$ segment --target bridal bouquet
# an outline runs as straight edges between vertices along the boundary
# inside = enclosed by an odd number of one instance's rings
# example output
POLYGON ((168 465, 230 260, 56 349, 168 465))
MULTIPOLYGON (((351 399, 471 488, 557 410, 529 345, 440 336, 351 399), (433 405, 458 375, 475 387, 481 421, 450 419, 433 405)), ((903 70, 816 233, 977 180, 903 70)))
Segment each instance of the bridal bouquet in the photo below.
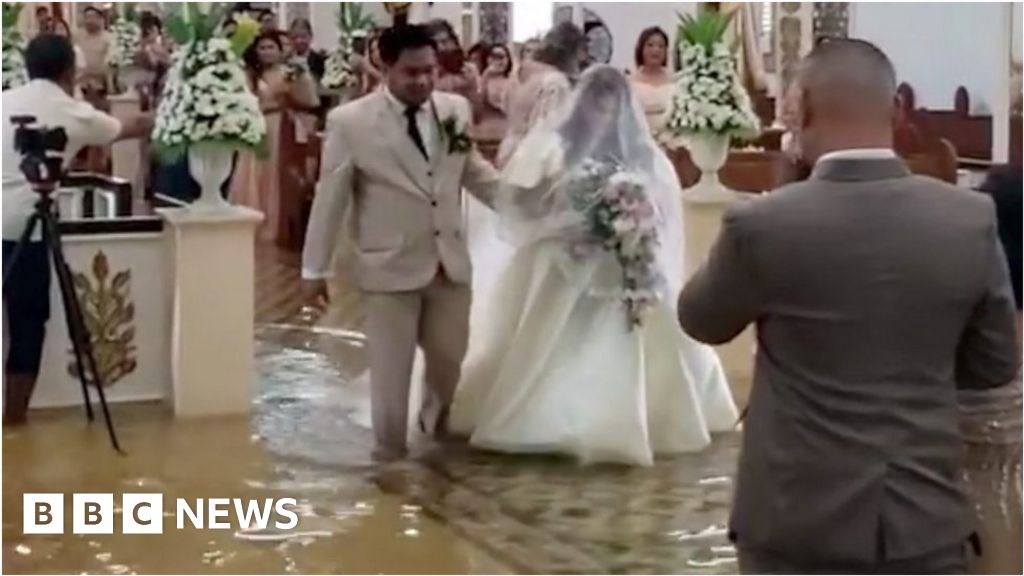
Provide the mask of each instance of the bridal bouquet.
POLYGON ((188 22, 173 19, 171 28, 180 47, 175 53, 161 100, 157 110, 153 138, 158 156, 166 162, 174 162, 186 152, 190 145, 211 144, 233 148, 265 149, 267 128, 257 97, 250 91, 240 56, 258 33, 258 24, 250 19, 240 18, 234 34, 229 38, 217 37, 215 33, 219 22, 220 13, 204 13, 190 2, 185 8, 190 11, 188 22))
POLYGON ((339 43, 337 47, 327 58, 321 84, 326 90, 338 90, 355 86, 358 82, 358 76, 350 63, 355 53, 355 40, 359 38, 367 38, 372 30, 373 26, 373 19, 362 11, 360 3, 340 3, 338 15, 339 43))
POLYGON ((630 328, 641 326, 645 310, 655 302, 664 280, 657 263, 657 254, 660 246, 657 211, 649 198, 643 182, 638 176, 615 163, 587 160, 581 168, 580 175, 571 182, 569 193, 577 210, 583 215, 590 240, 615 257, 622 270, 622 297, 630 328))
POLYGON ((8 3, 4 2, 2 8, 2 88, 5 90, 25 84, 28 80, 23 54, 23 40, 17 28, 16 23, 23 5, 19 3, 8 3))
POLYGON ((688 137, 697 134, 708 134, 742 138, 754 138, 759 132, 759 121, 753 110, 750 99, 737 74, 732 54, 723 37, 733 14, 724 16, 715 12, 703 11, 696 17, 689 15, 682 16, 679 28, 681 55, 681 69, 676 78, 671 107, 662 138, 670 145, 677 146, 688 137))

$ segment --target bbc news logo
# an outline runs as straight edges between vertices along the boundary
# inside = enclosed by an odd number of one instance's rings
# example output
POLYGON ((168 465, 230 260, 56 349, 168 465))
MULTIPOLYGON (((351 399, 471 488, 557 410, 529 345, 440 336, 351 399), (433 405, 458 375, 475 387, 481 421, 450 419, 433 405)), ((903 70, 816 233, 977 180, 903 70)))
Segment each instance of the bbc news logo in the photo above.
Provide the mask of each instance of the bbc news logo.
MULTIPOLYGON (((193 500, 178 498, 174 500, 173 513, 165 514, 164 495, 156 493, 126 493, 121 496, 120 519, 120 534, 163 534, 165 517, 174 516, 177 531, 188 528, 218 530, 241 529, 245 530, 274 528, 280 530, 290 530, 298 525, 297 502, 294 498, 271 499, 203 498, 193 500)), ((73 534, 113 534, 115 530, 115 517, 118 513, 113 493, 74 493, 71 499, 70 515, 73 534)), ((23 498, 23 534, 65 534, 65 495, 60 493, 24 493, 23 498)))

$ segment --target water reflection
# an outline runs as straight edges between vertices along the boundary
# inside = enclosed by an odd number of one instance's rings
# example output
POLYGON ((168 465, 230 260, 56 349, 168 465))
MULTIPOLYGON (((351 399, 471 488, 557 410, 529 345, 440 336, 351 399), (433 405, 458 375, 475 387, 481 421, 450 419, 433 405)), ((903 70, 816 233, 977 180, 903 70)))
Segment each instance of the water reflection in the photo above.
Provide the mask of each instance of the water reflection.
MULTIPOLYGON (((264 325, 258 333, 258 384, 251 417, 174 421, 161 405, 117 406, 115 414, 129 457, 112 454, 100 427, 87 427, 76 410, 40 414, 27 429, 4 433, 4 508, 3 568, 6 573, 443 573, 544 572, 719 573, 735 571, 735 555, 723 534, 736 452, 735 438, 718 439, 710 452, 661 462, 653 470, 608 466, 583 468, 560 458, 529 458, 487 455, 465 449, 420 445, 416 460, 377 468, 370 459, 371 433, 352 422, 364 391, 352 384, 365 368, 361 339, 349 331, 309 330, 298 325, 264 325), (166 498, 228 497, 251 498, 297 497, 299 524, 294 530, 169 530, 139 546, 139 536, 27 536, 20 534, 21 492, 163 492, 166 498)), ((173 523, 173 512, 165 508, 165 526, 173 523)))

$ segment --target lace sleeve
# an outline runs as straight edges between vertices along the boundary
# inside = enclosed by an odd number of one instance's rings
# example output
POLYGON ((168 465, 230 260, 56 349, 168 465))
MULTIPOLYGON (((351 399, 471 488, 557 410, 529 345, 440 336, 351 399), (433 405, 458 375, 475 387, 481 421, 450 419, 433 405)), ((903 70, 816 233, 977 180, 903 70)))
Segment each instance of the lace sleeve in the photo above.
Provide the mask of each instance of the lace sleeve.
POLYGON ((530 112, 528 126, 536 126, 553 113, 561 109, 569 99, 571 92, 571 88, 565 77, 559 74, 551 74, 540 87, 534 104, 530 112))

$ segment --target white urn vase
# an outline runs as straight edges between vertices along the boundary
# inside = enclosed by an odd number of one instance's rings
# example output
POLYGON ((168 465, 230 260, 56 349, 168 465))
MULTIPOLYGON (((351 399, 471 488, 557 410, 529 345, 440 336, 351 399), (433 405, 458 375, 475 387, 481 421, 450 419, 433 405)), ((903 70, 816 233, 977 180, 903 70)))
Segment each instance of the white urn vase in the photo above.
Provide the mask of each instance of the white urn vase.
POLYGON ((234 149, 226 146, 209 144, 210 145, 199 144, 190 146, 188 150, 188 164, 190 173, 201 189, 200 197, 190 205, 190 209, 198 211, 215 211, 229 209, 230 205, 224 198, 221 192, 221 187, 231 174, 234 149))
POLYGON ((724 165, 728 157, 730 139, 729 135, 705 134, 695 134, 687 138, 686 143, 691 158, 694 164, 701 172, 701 177, 697 183, 684 191, 684 197, 687 201, 705 203, 729 202, 735 198, 735 193, 724 186, 719 179, 719 171, 724 165))

